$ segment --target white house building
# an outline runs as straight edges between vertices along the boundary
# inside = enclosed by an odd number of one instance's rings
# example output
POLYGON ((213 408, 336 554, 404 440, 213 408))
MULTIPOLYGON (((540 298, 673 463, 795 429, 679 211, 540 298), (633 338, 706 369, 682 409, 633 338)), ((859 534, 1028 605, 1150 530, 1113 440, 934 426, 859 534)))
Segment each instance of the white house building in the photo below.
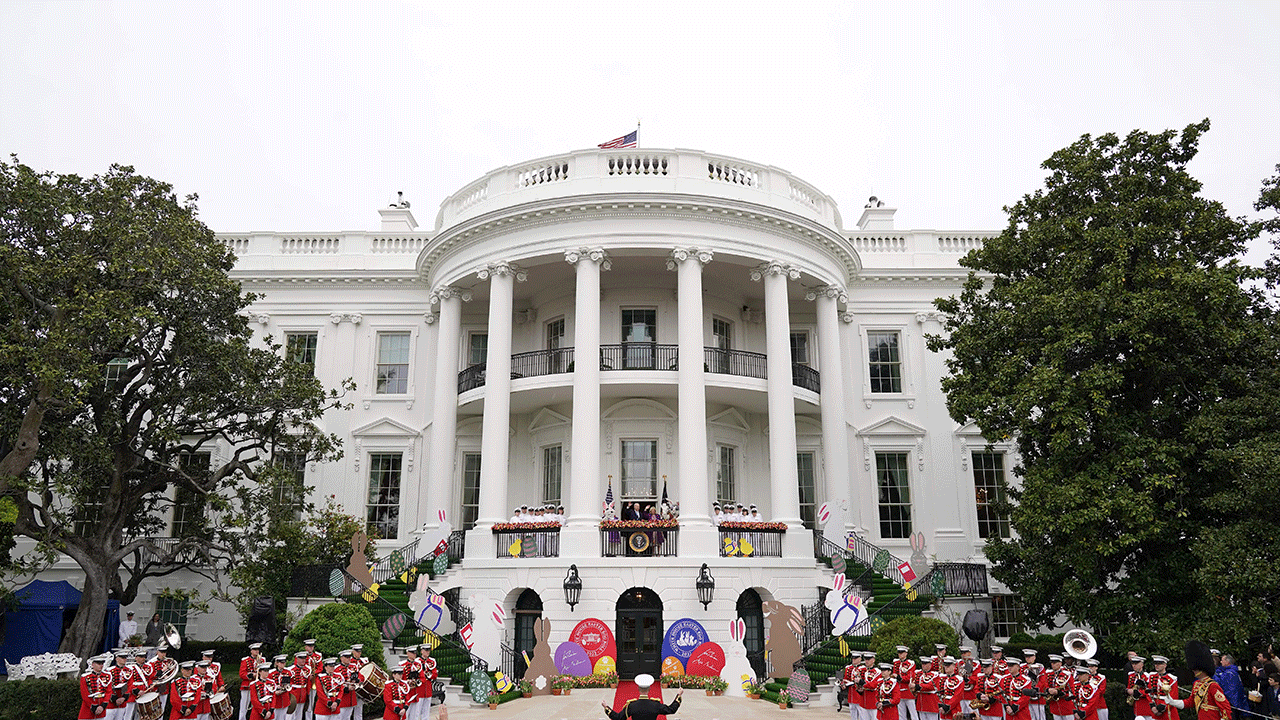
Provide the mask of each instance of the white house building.
MULTIPOLYGON (((945 373, 943 358, 925 348, 925 335, 942 331, 932 299, 958 292, 967 273, 956 261, 993 233, 896 230, 893 209, 872 198, 848 226, 831 197, 782 169, 695 150, 590 150, 520 163, 491 171, 443 200, 430 227, 421 228, 407 202, 384 207, 377 232, 257 233, 221 235, 238 259, 233 275, 262 298, 251 307, 253 323, 309 363, 329 388, 354 378, 353 410, 327 414, 321 425, 345 440, 342 461, 305 467, 305 482, 367 520, 383 553, 438 530, 440 509, 465 541, 464 559, 432 588, 455 593, 483 619, 495 603, 507 611, 506 625, 476 621, 476 653, 493 658, 500 644, 528 646, 520 611, 539 607, 560 640, 583 617, 616 621, 620 648, 627 628, 634 667, 649 667, 657 648, 645 633, 681 617, 696 617, 717 636, 745 609, 773 600, 796 606, 816 604, 832 573, 815 559, 815 529, 822 504, 832 509, 828 539, 852 535, 899 558, 982 563, 984 538, 1009 526, 985 506, 1013 465, 1010 446, 989 445, 973 427, 958 427, 947 414, 939 380, 945 373), (645 534, 646 549, 627 548, 630 533, 600 529, 602 504, 610 488, 618 503, 657 504, 664 489, 679 506, 679 527, 645 534), (787 527, 755 535, 751 555, 729 554, 711 513, 716 502, 755 504, 764 518, 787 527), (565 524, 555 533, 503 532, 514 507, 563 504, 565 524), (562 588, 571 563, 581 579, 581 599, 571 608, 562 588), (704 562, 715 584, 710 604, 700 603, 696 583, 704 562)), ((235 614, 219 611, 199 634, 239 636, 235 614)), ((1015 613, 1009 598, 996 596, 996 636, 1006 635, 1015 613)))

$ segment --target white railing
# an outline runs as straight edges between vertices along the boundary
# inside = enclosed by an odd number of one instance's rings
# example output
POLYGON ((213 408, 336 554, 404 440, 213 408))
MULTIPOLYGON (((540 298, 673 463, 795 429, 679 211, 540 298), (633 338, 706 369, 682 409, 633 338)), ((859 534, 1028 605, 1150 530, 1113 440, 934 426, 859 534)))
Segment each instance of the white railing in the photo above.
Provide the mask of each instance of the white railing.
POLYGON ((340 249, 340 237, 294 236, 283 236, 281 240, 281 254, 337 254, 340 249))
POLYGON ((229 236, 223 236, 219 238, 223 243, 233 254, 242 255, 249 251, 249 240, 247 237, 229 236))
POLYGON ((760 180, 761 172, 757 169, 746 165, 726 162, 708 161, 707 166, 709 179, 754 188, 760 187, 760 180))
MULTIPOLYGON (((849 233, 849 239, 855 251, 860 255, 911 254, 947 254, 952 255, 963 254, 982 247, 986 239, 999 235, 993 232, 986 233, 940 234, 930 231, 908 231, 898 232, 866 231, 849 233)), ((955 259, 947 259, 946 264, 954 263, 955 259)))
POLYGON ((519 173, 519 187, 526 187, 565 180, 569 179, 569 166, 567 162, 557 161, 547 164, 541 164, 524 170, 519 173))
POLYGON ((908 243, 906 234, 901 235, 856 237, 852 238, 855 250, 860 253, 897 253, 906 252, 908 243))
POLYGON ((670 158, 665 155, 636 154, 636 155, 627 154, 607 157, 608 175, 668 175, 670 158))
POLYGON ((985 239, 983 236, 946 236, 938 238, 938 248, 939 252, 948 253, 966 253, 982 247, 985 239))
POLYGON ((425 236, 375 236, 370 239, 370 252, 381 254, 416 254, 425 244, 426 240, 425 236))

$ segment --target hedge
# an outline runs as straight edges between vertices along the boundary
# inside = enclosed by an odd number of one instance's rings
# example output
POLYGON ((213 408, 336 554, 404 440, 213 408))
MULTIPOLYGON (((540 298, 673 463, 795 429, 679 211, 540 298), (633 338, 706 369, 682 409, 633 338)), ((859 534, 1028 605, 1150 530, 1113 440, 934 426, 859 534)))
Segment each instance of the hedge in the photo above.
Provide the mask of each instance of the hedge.
POLYGON ((56 680, 30 679, 19 681, 11 681, 0 683, 0 720, 13 720, 33 718, 64 720, 77 717, 80 703, 79 680, 62 679, 56 680))
POLYGON ((368 609, 361 605, 338 602, 323 605, 309 612, 291 631, 285 641, 282 652, 290 657, 290 663, 294 653, 303 650, 303 640, 317 639, 316 649, 327 658, 334 657, 354 644, 363 644, 363 655, 383 669, 387 669, 380 630, 368 609))
POLYGON ((947 623, 934 619, 915 616, 903 616, 890 621, 875 631, 871 637, 868 648, 876 653, 881 662, 887 662, 897 657, 895 647, 901 645, 909 647, 908 658, 913 660, 920 656, 933 656, 935 652, 935 644, 946 644, 951 655, 958 656, 959 638, 955 630, 947 623))

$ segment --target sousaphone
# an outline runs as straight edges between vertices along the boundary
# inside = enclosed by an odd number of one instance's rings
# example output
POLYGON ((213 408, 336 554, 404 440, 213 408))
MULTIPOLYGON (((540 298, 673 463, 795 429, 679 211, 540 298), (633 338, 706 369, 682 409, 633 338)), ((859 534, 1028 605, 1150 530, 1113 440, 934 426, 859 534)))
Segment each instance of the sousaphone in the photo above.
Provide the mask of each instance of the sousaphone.
MULTIPOLYGON (((155 682, 155 686, 161 686, 174 680, 180 672, 180 666, 176 659, 166 657, 155 682)), ((182 641, 179 631, 172 623, 166 623, 164 627, 164 638, 159 647, 177 649, 181 647, 182 641)))
POLYGON ((1082 629, 1072 629, 1065 634, 1062 642, 1064 650, 1072 657, 1079 661, 1085 661, 1090 659, 1096 654, 1098 647, 1096 639, 1088 632, 1082 629))

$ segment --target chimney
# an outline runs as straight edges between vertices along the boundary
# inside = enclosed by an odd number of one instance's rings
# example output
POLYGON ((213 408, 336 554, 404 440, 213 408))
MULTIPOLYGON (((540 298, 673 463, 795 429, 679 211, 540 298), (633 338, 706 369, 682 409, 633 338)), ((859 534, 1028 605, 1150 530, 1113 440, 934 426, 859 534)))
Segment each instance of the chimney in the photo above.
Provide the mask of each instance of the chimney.
POLYGON ((417 224, 410 210, 410 204, 403 196, 403 192, 397 192, 390 200, 388 206, 379 210, 381 218, 381 231, 386 232, 411 232, 416 229, 417 224))
POLYGON ((893 217, 897 208, 886 207, 884 203, 875 196, 871 196, 865 206, 857 224, 858 229, 864 231, 881 231, 894 229, 893 217))

